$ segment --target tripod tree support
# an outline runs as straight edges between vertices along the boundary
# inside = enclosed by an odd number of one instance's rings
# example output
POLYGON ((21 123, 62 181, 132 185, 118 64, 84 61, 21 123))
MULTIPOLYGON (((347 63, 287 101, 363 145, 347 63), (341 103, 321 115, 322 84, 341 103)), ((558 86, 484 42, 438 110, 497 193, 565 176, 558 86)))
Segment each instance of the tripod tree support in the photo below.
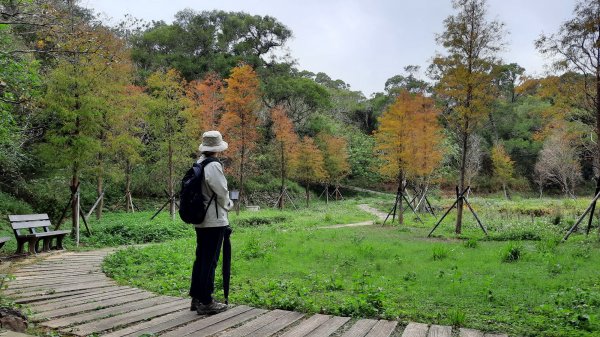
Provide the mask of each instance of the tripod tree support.
POLYGON ((600 192, 598 192, 592 200, 590 204, 586 210, 569 230, 565 236, 562 241, 566 241, 569 237, 577 228, 580 223, 585 219, 586 215, 592 211, 592 213, 590 215, 590 220, 593 216, 593 210, 595 207, 596 202, 597 202, 600 197, 600 192))
POLYGON ((399 187, 397 191, 394 205, 390 211, 387 215, 383 223, 384 226, 386 222, 390 215, 392 215, 392 223, 395 219, 397 211, 400 218, 400 214, 403 213, 406 208, 403 209, 400 202, 400 209, 398 209, 398 205, 401 200, 404 200, 415 215, 419 222, 423 223, 422 219, 419 216, 407 198, 405 193, 407 184, 404 182, 399 185, 399 187))
POLYGON ((291 197, 287 191, 287 188, 284 188, 280 193, 277 200, 275 204, 275 207, 277 207, 281 209, 283 209, 284 203, 285 198, 287 198, 290 203, 291 203, 295 210, 297 210, 297 208, 294 203, 291 197))
POLYGON ((105 190, 103 190, 100 195, 97 199, 92 207, 89 211, 85 216, 86 221, 89 218, 98 205, 102 199, 105 193, 105 190))
POLYGON ((91 236, 91 232, 87 222, 86 216, 82 210, 80 205, 79 188, 80 184, 79 183, 73 188, 71 188, 71 195, 68 202, 64 208, 59 219, 56 223, 55 230, 59 229, 68 211, 72 206, 74 201, 76 200, 76 212, 80 217, 75 216, 74 218, 78 220, 73 223, 73 231, 75 235, 76 239, 76 245, 79 246, 79 217, 83 220, 88 236, 91 236))
POLYGON ((437 228, 448 214, 449 214, 452 209, 454 209, 461 199, 465 203, 475 218, 483 232, 487 235, 489 235, 485 227, 482 223, 474 210, 468 201, 467 197, 464 195, 470 190, 470 186, 467 186, 467 188, 459 193, 457 186, 456 193, 457 197, 453 204, 449 207, 433 228, 428 235, 429 238, 437 228))
POLYGON ((168 199, 163 205, 150 219, 151 220, 152 220, 168 205, 172 203, 178 208, 180 207, 176 200, 175 199, 175 194, 171 195, 165 190, 164 191, 166 195, 167 195, 168 199))

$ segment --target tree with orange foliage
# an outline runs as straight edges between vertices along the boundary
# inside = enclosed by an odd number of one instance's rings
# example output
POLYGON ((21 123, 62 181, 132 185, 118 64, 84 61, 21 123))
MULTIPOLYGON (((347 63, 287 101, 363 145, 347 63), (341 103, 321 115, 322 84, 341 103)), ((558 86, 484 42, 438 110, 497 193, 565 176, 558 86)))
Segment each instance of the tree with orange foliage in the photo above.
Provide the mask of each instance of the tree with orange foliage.
POLYGON ((227 153, 232 162, 229 172, 238 177, 240 203, 244 195, 244 183, 245 173, 247 173, 251 158, 250 155, 257 145, 260 135, 258 131, 259 121, 257 113, 261 106, 260 95, 259 80, 257 75, 253 69, 248 65, 241 65, 232 69, 230 77, 225 80, 227 86, 224 90, 225 113, 222 117, 220 127, 229 142, 229 149, 227 153))
POLYGON ((203 132, 216 129, 224 109, 224 105, 222 89, 224 83, 217 73, 211 72, 205 76, 203 81, 194 80, 189 83, 186 89, 186 96, 189 101, 189 106, 186 112, 188 116, 190 132, 196 139, 200 139, 203 132))
POLYGON ((277 205, 280 209, 284 207, 285 185, 287 174, 295 169, 298 164, 299 139, 294 130, 293 122, 291 120, 287 115, 284 106, 277 106, 271 110, 271 117, 273 124, 272 128, 274 133, 277 150, 279 154, 280 160, 281 186, 280 194, 278 200, 277 205))
MULTIPOLYGON (((383 176, 395 181, 398 185, 397 201, 401 211, 404 188, 404 183, 407 178, 425 177, 431 174, 440 162, 441 154, 439 150, 440 139, 440 127, 436 119, 439 112, 435 107, 433 99, 426 97, 419 93, 412 94, 404 90, 398 96, 396 100, 384 113, 379 119, 379 129, 375 132, 376 148, 383 164, 379 170, 383 176)), ((402 210, 399 215, 399 223, 403 222, 402 210)))
POLYGON ((309 207, 310 195, 309 190, 310 184, 322 181, 327 178, 327 173, 324 167, 324 157, 322 152, 316 145, 313 138, 304 136, 302 139, 298 153, 300 158, 297 169, 294 173, 294 177, 305 185, 306 193, 306 201, 307 207, 309 207))
POLYGON ((350 166, 348 160, 347 142, 345 138, 341 137, 337 137, 326 133, 322 133, 317 136, 317 139, 324 156, 324 163, 327 174, 327 185, 325 193, 327 194, 327 199, 328 201, 329 185, 334 185, 335 187, 334 193, 337 200, 340 195, 339 188, 340 181, 350 173, 350 166))

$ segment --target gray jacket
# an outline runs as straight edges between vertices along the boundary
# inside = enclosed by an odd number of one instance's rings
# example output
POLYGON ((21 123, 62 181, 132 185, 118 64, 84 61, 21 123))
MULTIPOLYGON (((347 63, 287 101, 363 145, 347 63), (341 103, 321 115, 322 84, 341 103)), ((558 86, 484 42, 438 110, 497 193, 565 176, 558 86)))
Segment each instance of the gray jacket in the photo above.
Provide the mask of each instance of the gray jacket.
MULTIPOLYGON (((208 207, 204 221, 200 224, 195 224, 196 228, 228 226, 229 224, 227 212, 233 207, 233 203, 230 199, 227 185, 227 181, 224 175, 222 165, 218 162, 212 162, 205 166, 204 169, 205 180, 202 186, 202 191, 205 202, 205 207, 208 207), (214 192, 215 197, 208 206, 208 203, 213 195, 214 192), (216 207, 215 204, 215 198, 216 200, 216 207)), ((201 162, 206 158, 202 155, 197 163, 201 162)))

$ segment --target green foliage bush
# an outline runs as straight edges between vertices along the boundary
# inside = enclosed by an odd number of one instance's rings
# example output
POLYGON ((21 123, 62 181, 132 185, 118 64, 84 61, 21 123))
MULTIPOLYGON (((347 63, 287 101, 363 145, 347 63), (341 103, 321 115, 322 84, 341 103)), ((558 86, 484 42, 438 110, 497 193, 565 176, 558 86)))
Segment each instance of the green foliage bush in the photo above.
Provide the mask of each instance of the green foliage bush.
MULTIPOLYGON (((92 236, 88 237, 85 233, 82 225, 81 244, 86 247, 103 247, 162 242, 175 239, 189 237, 195 237, 194 229, 192 225, 184 223, 179 219, 171 221, 165 212, 153 220, 149 220, 151 216, 151 212, 139 212, 134 214, 120 213, 114 213, 106 214, 103 220, 99 221, 92 220, 90 224, 92 236)), ((70 238, 67 243, 71 243, 70 238)))
POLYGON ((12 214, 31 214, 33 211, 32 207, 27 203, 14 197, 11 195, 4 192, 0 191, 0 218, 5 219, 7 215, 12 214))
POLYGON ((448 257, 449 253, 449 249, 444 245, 438 245, 434 247, 433 248, 433 261, 442 260, 448 257))
POLYGON ((519 242, 510 242, 502 249, 501 254, 501 258, 502 262, 515 262, 522 258, 523 252, 523 245, 519 242))

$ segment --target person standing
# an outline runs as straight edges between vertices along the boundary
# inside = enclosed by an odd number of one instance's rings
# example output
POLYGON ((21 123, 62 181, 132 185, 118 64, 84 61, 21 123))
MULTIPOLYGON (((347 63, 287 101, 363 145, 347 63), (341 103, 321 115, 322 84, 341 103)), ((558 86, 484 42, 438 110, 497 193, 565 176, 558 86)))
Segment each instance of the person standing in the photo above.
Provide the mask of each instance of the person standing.
POLYGON ((233 207, 233 203, 230 199, 227 184, 222 165, 216 158, 216 154, 228 149, 228 144, 223 139, 221 133, 217 131, 207 131, 202 136, 202 143, 199 148, 201 155, 198 161, 199 165, 206 161, 203 169, 205 178, 201 187, 206 210, 206 214, 202 223, 194 224, 196 233, 197 244, 196 249, 196 255, 193 267, 189 294, 192 298, 191 310, 195 310, 202 315, 211 315, 227 310, 227 305, 213 299, 215 273, 222 244, 227 231, 230 231, 227 212, 233 207))

